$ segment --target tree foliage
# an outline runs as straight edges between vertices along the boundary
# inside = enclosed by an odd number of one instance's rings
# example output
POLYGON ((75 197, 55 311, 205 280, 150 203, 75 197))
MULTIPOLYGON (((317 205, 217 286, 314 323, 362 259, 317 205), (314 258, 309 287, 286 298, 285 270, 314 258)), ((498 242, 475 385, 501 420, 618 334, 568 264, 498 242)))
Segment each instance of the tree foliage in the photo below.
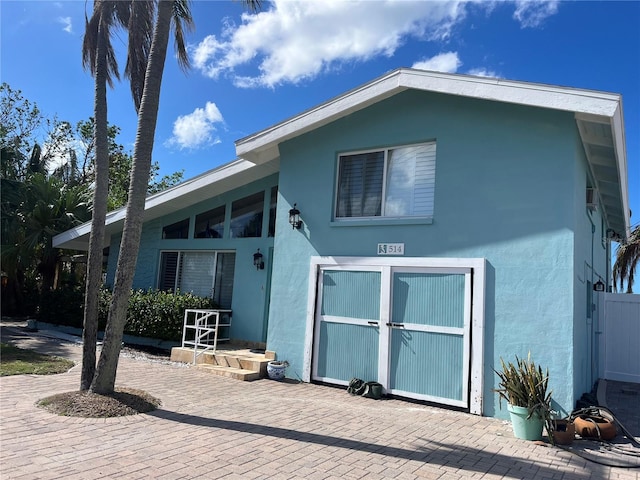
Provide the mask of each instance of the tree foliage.
POLYGON ((616 251, 616 258, 613 269, 613 273, 614 287, 619 291, 623 291, 626 283, 626 293, 633 293, 633 287, 635 279, 635 272, 640 261, 640 225, 637 225, 633 230, 627 242, 620 244, 616 251))
POLYGON ((55 287, 60 274, 59 261, 64 252, 52 247, 53 236, 72 227, 89 218, 88 186, 75 180, 71 181, 55 165, 62 162, 72 163, 76 156, 70 147, 74 132, 69 123, 45 117, 35 104, 24 98, 19 90, 14 90, 4 82, 0 88, 0 148, 2 152, 1 185, 1 257, 2 272, 7 281, 2 292, 2 309, 5 314, 33 314, 38 304, 38 295, 55 287))
MULTIPOLYGON (((128 196, 130 181, 130 174, 132 167, 132 156, 127 153, 122 152, 111 155, 109 167, 109 193, 107 203, 109 211, 122 207, 126 204, 128 196)), ((159 174, 160 166, 157 162, 153 162, 151 168, 147 190, 147 194, 155 194, 179 184, 183 181, 184 169, 171 174, 160 176, 159 174)))
MULTIPOLYGON (((31 315, 36 313, 41 293, 57 287, 66 273, 60 266, 61 258, 72 253, 52 248, 52 237, 88 220, 92 212, 91 194, 95 179, 95 147, 93 139, 94 119, 90 118, 74 125, 43 114, 35 103, 25 98, 20 90, 12 89, 6 82, 0 86, 0 149, 1 153, 0 176, 0 213, 1 269, 7 283, 2 289, 2 312, 6 315, 31 315)), ((118 208, 125 204, 129 184, 128 175, 131 168, 131 154, 116 141, 121 129, 109 124, 108 137, 110 170, 115 172, 111 183, 108 204, 110 208, 118 208)), ((148 191, 154 192, 182 181, 182 171, 156 179, 159 165, 154 162, 154 177, 149 179, 148 191)))
POLYGON ((55 168, 56 162, 69 162, 73 135, 73 129, 68 122, 60 121, 55 117, 49 118, 43 115, 36 104, 23 97, 21 91, 13 89, 6 83, 1 83, 0 88, 0 149, 2 150, 0 174, 2 178, 19 181, 24 181, 30 173, 44 172, 55 168))

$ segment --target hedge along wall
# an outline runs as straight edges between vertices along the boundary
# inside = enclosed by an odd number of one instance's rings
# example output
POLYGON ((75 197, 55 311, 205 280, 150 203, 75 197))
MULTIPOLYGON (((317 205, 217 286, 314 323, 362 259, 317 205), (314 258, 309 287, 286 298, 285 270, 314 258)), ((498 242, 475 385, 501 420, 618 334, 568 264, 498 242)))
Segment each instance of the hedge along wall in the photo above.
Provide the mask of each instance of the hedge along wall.
MULTIPOLYGON (((149 289, 149 290, 133 290, 130 297, 124 334, 127 334, 164 340, 179 341, 182 337, 184 309, 207 308, 218 308, 211 298, 198 297, 190 293, 179 292, 174 293, 149 289)), ((39 309, 38 320, 49 323, 79 328, 83 328, 84 291, 80 289, 67 289, 47 292, 43 295, 39 309)), ((111 303, 112 293, 104 288, 100 293, 98 328, 103 331, 106 325, 109 307, 111 303)))

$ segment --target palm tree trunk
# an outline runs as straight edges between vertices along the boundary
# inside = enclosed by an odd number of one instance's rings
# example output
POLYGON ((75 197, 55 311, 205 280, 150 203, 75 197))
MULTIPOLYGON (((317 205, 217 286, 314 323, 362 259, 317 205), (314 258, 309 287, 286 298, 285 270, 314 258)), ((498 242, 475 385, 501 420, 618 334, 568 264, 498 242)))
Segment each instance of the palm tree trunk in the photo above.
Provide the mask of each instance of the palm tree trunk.
POLYGON ((126 319, 127 307, 136 266, 143 221, 145 201, 150 170, 162 79, 171 25, 173 1, 164 0, 159 2, 156 23, 145 78, 143 94, 138 116, 138 125, 133 157, 133 166, 125 219, 116 272, 112 303, 110 308, 103 346, 95 375, 90 389, 97 393, 110 393, 114 391, 118 362, 126 319))
POLYGON ((95 187, 93 195, 93 209, 87 266, 85 294, 83 333, 83 352, 80 391, 89 390, 94 377, 96 366, 96 347, 98 324, 99 293, 102 280, 102 265, 106 215, 107 211, 108 183, 109 155, 106 86, 107 82, 106 39, 101 20, 98 35, 98 45, 96 57, 95 80, 94 114, 95 118, 94 135, 96 153, 95 162, 95 187))

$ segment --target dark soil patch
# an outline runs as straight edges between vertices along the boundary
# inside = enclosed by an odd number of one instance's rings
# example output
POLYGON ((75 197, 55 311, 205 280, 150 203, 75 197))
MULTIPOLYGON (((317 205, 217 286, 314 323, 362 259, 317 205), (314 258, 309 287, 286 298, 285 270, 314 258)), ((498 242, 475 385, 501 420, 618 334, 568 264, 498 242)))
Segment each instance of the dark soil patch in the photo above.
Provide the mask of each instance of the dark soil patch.
POLYGON ((121 388, 110 394, 106 395, 82 391, 65 392, 42 399, 36 405, 58 415, 78 417, 103 418, 125 416, 150 412, 161 406, 161 401, 141 390, 125 388, 121 388))

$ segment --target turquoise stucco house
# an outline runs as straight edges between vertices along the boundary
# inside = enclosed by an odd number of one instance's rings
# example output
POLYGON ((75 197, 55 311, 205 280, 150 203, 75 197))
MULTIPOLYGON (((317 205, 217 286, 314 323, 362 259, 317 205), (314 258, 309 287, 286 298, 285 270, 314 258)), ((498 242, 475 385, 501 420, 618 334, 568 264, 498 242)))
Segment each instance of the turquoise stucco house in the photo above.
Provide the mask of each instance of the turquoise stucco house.
MULTIPOLYGON (((292 118, 236 142, 237 160, 148 198, 135 287, 179 288, 214 297, 218 303, 233 310, 232 338, 263 345, 290 363, 288 376, 345 386, 353 376, 378 381, 393 395, 459 407, 475 414, 502 416, 493 391, 496 379, 493 369, 501 360, 528 354, 549 370, 555 401, 566 410, 598 380, 597 313, 593 288, 611 285, 610 243, 630 234, 623 113, 621 95, 570 88, 400 68, 292 118), (264 269, 254 266, 254 254, 263 254, 264 269)), ((110 247, 108 282, 113 280, 124 210, 109 213, 105 245, 110 247)), ((56 247, 87 249, 90 225, 86 223, 55 238, 56 247)))

